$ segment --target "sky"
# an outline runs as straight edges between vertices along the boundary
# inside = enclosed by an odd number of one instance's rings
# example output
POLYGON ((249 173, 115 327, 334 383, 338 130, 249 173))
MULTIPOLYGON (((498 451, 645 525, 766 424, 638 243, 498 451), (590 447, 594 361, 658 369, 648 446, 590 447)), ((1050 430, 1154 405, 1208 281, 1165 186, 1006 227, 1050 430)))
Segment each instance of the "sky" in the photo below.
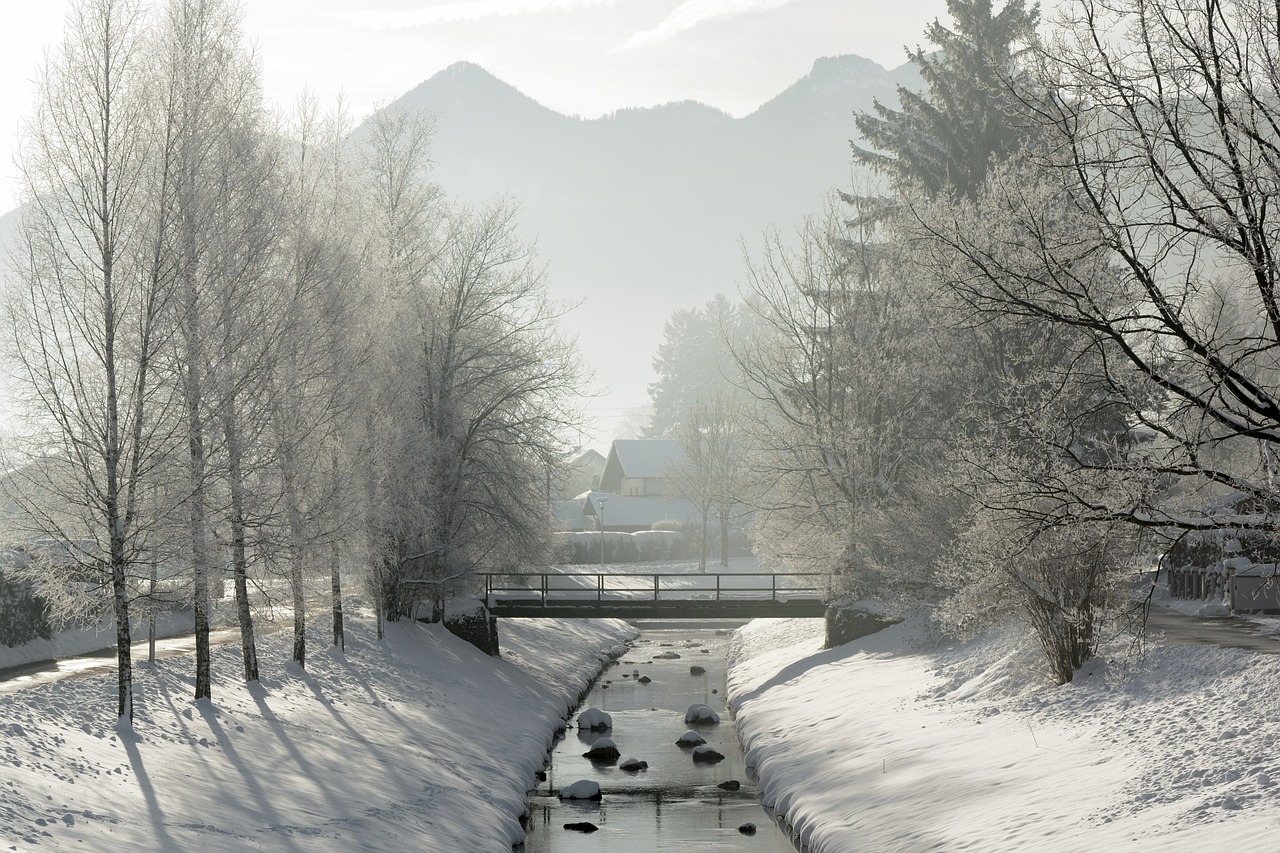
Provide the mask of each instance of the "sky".
MULTIPOLYGON (((695 99, 738 115, 746 114, 807 73, 816 57, 855 53, 892 68, 904 62, 904 46, 919 43, 925 23, 946 14, 945 0, 900 0, 891 4, 866 0, 377 0, 247 0, 244 4, 246 34, 258 49, 268 98, 287 108, 305 87, 326 103, 343 93, 357 118, 392 100, 457 60, 473 61, 545 105, 566 114, 591 118, 623 107, 648 106, 674 100, 695 99)), ((0 40, 0 213, 15 208, 18 191, 14 155, 20 122, 33 111, 35 74, 48 49, 58 43, 70 0, 6 1, 0 40)))

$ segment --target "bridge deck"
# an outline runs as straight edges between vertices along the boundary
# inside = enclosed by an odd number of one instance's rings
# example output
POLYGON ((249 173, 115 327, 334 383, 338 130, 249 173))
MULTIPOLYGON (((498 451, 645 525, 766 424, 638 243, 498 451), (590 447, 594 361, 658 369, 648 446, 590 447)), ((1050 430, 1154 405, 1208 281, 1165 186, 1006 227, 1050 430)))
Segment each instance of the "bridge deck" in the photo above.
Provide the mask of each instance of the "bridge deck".
POLYGON ((692 619, 792 617, 821 617, 825 611, 825 577, 815 574, 716 573, 712 574, 663 573, 547 573, 529 574, 486 574, 485 600, 492 614, 501 617, 607 617, 631 619, 653 618, 692 619))

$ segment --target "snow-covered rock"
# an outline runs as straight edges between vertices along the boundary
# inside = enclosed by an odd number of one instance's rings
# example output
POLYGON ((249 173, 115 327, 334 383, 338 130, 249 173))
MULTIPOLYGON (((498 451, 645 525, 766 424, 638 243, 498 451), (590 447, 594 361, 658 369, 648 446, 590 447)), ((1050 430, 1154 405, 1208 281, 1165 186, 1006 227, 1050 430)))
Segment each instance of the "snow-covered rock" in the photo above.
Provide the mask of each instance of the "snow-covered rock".
POLYGON ((707 743, 705 739, 700 733, 692 729, 688 729, 676 741, 677 745, 684 747, 692 747, 707 743))
POLYGON ((699 703, 696 703, 689 706, 684 717, 684 721, 687 725, 702 724, 717 724, 721 721, 718 713, 707 705, 699 703))
POLYGON ((712 747, 707 745, 702 745, 694 747, 692 754, 692 760, 696 763, 717 763, 725 758, 723 754, 719 752, 712 747))
POLYGON ((579 715, 577 723, 577 728, 593 731, 604 731, 612 728, 612 719, 609 714, 599 709, 593 707, 584 711, 579 715))
POLYGON ((580 780, 560 789, 558 796, 561 799, 602 800, 602 794, 599 783, 589 780, 580 780))
POLYGON ((620 753, 612 739, 606 737, 602 737, 594 741, 588 751, 582 754, 583 756, 593 761, 613 762, 618 760, 620 753))
POLYGON ((629 757, 618 763, 618 769, 623 771, 636 772, 648 769, 648 762, 633 757, 629 757))
POLYGON ((653 659, 658 660, 666 660, 679 659, 681 655, 673 651, 664 651, 653 656, 653 659))

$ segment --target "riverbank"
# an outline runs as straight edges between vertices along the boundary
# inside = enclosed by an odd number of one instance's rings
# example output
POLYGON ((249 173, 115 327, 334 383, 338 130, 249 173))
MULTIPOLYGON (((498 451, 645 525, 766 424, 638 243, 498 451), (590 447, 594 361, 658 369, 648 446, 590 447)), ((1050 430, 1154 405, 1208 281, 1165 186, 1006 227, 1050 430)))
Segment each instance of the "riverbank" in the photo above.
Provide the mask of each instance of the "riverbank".
POLYGON ((377 642, 367 613, 349 621, 346 654, 328 648, 318 630, 306 671, 288 663, 292 637, 286 633, 265 637, 259 648, 265 678, 252 689, 238 683, 239 649, 232 646, 214 650, 214 701, 192 702, 191 659, 174 659, 135 667, 136 710, 133 728, 113 725, 115 675, 71 679, 0 698, 0 841, 5 850, 65 849, 355 851, 396 849, 506 851, 524 836, 518 820, 561 720, 612 653, 636 632, 618 621, 517 620, 502 624, 503 658, 490 659, 438 626, 397 623, 377 642))
POLYGON ((736 632, 728 689, 749 764, 757 771, 764 804, 784 814, 812 853, 876 850, 1078 851, 1084 849, 1173 851, 1276 849, 1280 844, 1280 718, 1280 656, 1198 646, 1150 649, 1141 663, 1094 660, 1063 688, 1047 683, 1034 649, 1014 632, 992 634, 964 644, 938 642, 921 621, 909 621, 836 649, 822 650, 822 625, 817 620, 759 620, 736 632))

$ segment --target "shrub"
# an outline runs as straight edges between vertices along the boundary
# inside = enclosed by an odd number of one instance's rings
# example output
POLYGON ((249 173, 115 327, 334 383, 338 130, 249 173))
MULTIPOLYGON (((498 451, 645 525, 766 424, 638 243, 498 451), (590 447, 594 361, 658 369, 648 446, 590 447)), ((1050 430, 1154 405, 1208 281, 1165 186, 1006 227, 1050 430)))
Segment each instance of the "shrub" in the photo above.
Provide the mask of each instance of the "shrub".
POLYGON ((18 646, 39 638, 51 639, 52 633, 47 618, 47 601, 36 595, 28 582, 8 576, 0 566, 0 644, 11 647, 18 646))

